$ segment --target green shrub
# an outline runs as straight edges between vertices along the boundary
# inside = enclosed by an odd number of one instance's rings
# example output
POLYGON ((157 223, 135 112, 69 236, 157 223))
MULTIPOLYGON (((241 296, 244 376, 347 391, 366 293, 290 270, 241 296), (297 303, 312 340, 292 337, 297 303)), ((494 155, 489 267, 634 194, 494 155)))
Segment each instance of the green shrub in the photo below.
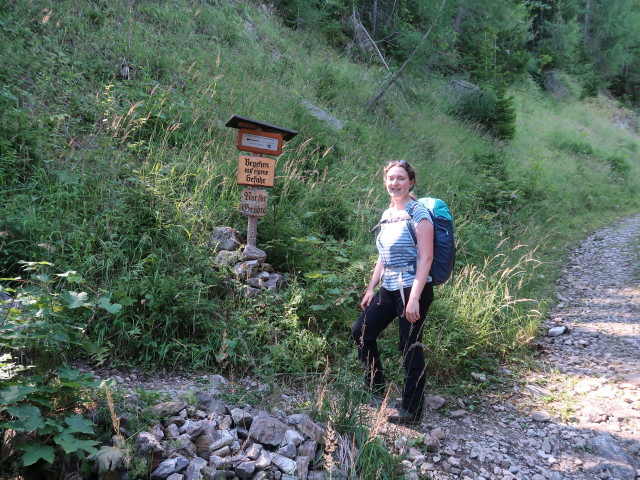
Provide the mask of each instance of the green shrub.
POLYGON ((576 155, 591 155, 594 153, 594 149, 590 143, 582 137, 578 136, 578 134, 573 132, 568 132, 554 131, 549 137, 548 142, 550 146, 567 152, 576 155))
POLYGON ((516 113, 513 98, 508 96, 504 88, 494 89, 489 88, 485 89, 471 87, 469 88, 458 88, 453 97, 453 103, 450 107, 450 113, 465 120, 482 125, 492 135, 501 140, 511 140, 515 134, 516 113))
POLYGON ((610 166, 612 172, 621 178, 625 178, 629 173, 631 168, 627 160, 624 156, 617 154, 619 155, 611 155, 605 158, 605 162, 610 166))
POLYGON ((0 356, 0 377, 3 381, 0 397, 0 428, 18 435, 17 449, 22 452, 22 456, 11 460, 25 467, 36 468, 40 464, 52 464, 73 455, 82 459, 86 453, 93 453, 98 443, 95 439, 94 424, 80 413, 86 410, 92 396, 87 392, 99 385, 91 376, 62 364, 70 353, 89 352, 98 360, 102 353, 84 335, 89 319, 120 312, 121 305, 112 303, 108 297, 97 297, 75 288, 83 283, 82 277, 73 271, 55 275, 48 272, 52 266, 46 262, 23 262, 28 278, 1 279, 5 286, 0 285, 0 310, 2 317, 0 328, 0 346, 6 353, 0 356))

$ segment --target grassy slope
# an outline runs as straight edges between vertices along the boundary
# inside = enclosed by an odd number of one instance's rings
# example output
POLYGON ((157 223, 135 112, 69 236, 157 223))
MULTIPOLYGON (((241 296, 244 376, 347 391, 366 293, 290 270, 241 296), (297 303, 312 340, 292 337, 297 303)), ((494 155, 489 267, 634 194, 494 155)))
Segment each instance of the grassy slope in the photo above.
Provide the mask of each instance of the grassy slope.
POLYGON ((556 101, 527 84, 515 90, 519 127, 514 141, 502 145, 446 115, 448 88, 444 81, 406 77, 374 112, 363 107, 384 79, 384 69, 354 63, 323 45, 314 36, 284 29, 274 14, 248 2, 188 2, 60 1, 55 6, 36 0, 28 2, 4 1, 1 28, 3 129, 1 197, 8 213, 1 226, 3 262, 8 273, 16 274, 18 259, 51 261, 59 271, 74 269, 86 275, 87 288, 106 293, 126 307, 113 323, 97 320, 90 331, 102 345, 143 362, 226 367, 238 366, 271 365, 272 371, 318 369, 324 354, 349 351, 348 329, 374 255, 368 230, 388 201, 381 186, 380 167, 390 159, 405 158, 418 165, 419 192, 445 198, 454 210, 460 243, 460 265, 478 266, 461 271, 457 281, 442 289, 432 317, 452 332, 482 330, 481 338, 440 340, 441 331, 428 332, 439 360, 431 368, 447 372, 454 351, 454 364, 485 350, 502 355, 529 338, 537 326, 528 308, 545 308, 564 248, 587 231, 638 208, 638 137, 612 126, 610 102, 556 101), (244 229, 246 220, 237 211, 235 132, 223 126, 232 113, 299 130, 278 161, 276 186, 270 192, 269 213, 260 223, 258 240, 278 269, 288 272, 291 287, 279 297, 256 308, 237 297, 227 297, 224 277, 212 270, 206 234, 219 224, 244 229), (302 98, 328 110, 346 124, 337 132, 307 113, 302 98), (134 72, 130 81, 117 79, 118 63, 126 56, 134 72), (515 308, 514 297, 530 296, 543 302, 515 308), (536 248, 535 257, 545 263, 534 272, 527 257, 536 248), (494 310, 476 302, 495 296, 494 310), (498 346, 507 335, 507 347, 498 346))

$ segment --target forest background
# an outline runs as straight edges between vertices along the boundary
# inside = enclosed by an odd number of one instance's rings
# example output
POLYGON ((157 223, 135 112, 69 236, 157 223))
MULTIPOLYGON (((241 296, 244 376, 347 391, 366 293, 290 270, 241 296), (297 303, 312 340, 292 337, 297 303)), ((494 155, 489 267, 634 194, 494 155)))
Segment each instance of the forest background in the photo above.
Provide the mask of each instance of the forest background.
MULTIPOLYGON (((62 411, 50 402, 90 380, 61 364, 82 357, 100 364, 258 375, 272 380, 310 382, 329 371, 336 388, 357 383, 360 375, 349 332, 376 256, 370 231, 388 202, 380 171, 386 161, 403 158, 417 166, 417 193, 445 199, 454 213, 459 258, 454 278, 438 290, 425 335, 431 384, 462 386, 471 372, 493 372, 497 364, 523 359, 550 304, 566 248, 588 232, 639 209, 640 155, 635 110, 640 69, 640 7, 635 0, 498 1, 476 0, 273 1, 198 0, 154 1, 113 0, 1 1, 0 138, 0 269, 3 295, 1 368, 5 387, 1 392, 3 427, 35 432, 40 426, 25 420, 62 411), (230 271, 214 267, 209 235, 218 226, 247 227, 238 207, 236 131, 223 125, 233 113, 300 131, 277 160, 275 185, 269 192, 268 214, 258 222, 258 243, 276 270, 285 273, 285 289, 253 299, 244 298, 230 271), (341 120, 339 128, 310 114, 309 102, 341 120)), ((390 333, 381 345, 394 359, 395 339, 390 333)), ((32 458, 52 458, 41 448, 32 458)))

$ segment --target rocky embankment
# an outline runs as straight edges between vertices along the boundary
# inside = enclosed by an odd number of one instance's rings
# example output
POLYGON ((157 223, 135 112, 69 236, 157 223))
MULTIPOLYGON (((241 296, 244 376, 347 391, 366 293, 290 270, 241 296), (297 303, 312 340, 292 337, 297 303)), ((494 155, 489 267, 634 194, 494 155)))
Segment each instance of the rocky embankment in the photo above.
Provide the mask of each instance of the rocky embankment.
MULTIPOLYGON (((523 378, 503 368, 504 378, 510 382, 496 394, 481 398, 443 398, 431 395, 427 398, 430 408, 419 426, 408 428, 385 424, 386 412, 370 411, 374 425, 394 452, 403 455, 403 473, 399 478, 486 480, 500 479, 547 480, 636 479, 640 477, 640 250, 640 215, 590 236, 571 253, 558 288, 558 302, 535 346, 541 369, 523 378)), ((176 398, 189 392, 196 395, 197 406, 188 407, 183 403, 162 403, 155 407, 163 420, 148 432, 137 433, 136 453, 153 461, 152 479, 189 480, 200 479, 287 479, 358 478, 347 475, 348 467, 322 454, 328 427, 288 408, 304 402, 305 392, 281 392, 279 405, 260 412, 259 405, 225 405, 216 398, 226 380, 211 375, 206 386, 188 379, 160 377, 144 379, 129 375, 117 377, 121 386, 170 391, 176 398)), ((237 388, 257 389, 265 387, 246 378, 237 388)), ((479 373, 477 381, 491 381, 479 373)))

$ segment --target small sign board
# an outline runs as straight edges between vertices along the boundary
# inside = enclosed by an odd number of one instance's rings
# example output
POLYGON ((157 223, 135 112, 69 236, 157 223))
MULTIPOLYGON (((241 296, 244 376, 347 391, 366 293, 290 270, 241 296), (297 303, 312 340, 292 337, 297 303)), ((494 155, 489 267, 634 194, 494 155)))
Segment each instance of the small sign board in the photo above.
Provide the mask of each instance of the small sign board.
POLYGON ((298 131, 289 129, 264 122, 233 114, 225 124, 227 127, 239 129, 246 129, 263 132, 277 133, 283 136, 284 141, 288 141, 295 137, 298 133, 298 131))
POLYGON ((240 211, 243 215, 261 217, 266 215, 267 211, 268 191, 263 189, 246 188, 242 190, 241 197, 240 211))
POLYGON ((275 159, 264 157, 244 155, 240 155, 239 158, 237 184, 262 187, 273 187, 274 183, 275 163, 275 159))
POLYGON ((282 144, 283 138, 281 134, 245 129, 240 129, 238 133, 237 142, 237 148, 242 151, 278 156, 282 153, 282 144))

